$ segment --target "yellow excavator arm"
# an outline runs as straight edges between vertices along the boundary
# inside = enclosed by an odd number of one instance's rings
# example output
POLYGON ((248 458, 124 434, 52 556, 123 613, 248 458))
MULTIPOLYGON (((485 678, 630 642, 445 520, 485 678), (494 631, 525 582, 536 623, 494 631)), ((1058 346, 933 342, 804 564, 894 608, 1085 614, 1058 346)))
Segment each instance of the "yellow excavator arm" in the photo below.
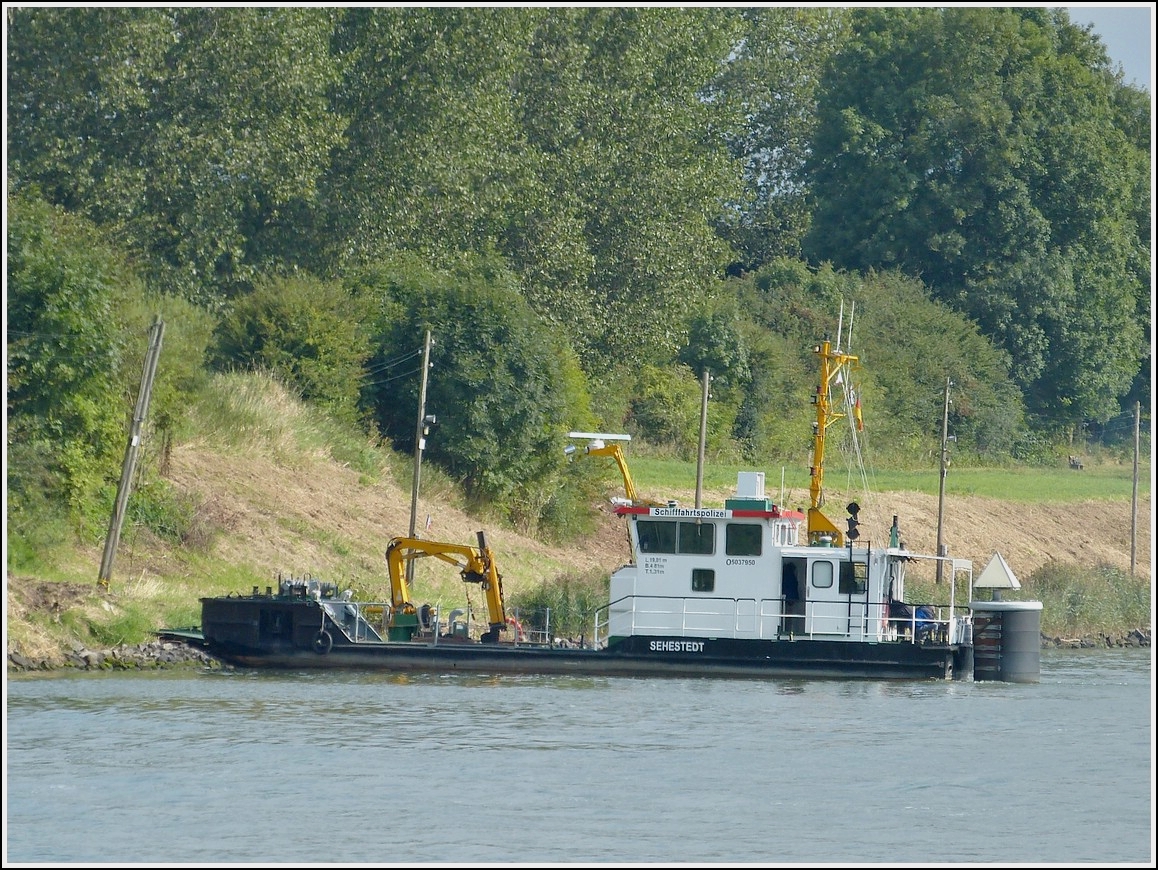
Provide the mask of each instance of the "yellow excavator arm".
MULTIPOLYGON (((629 441, 631 436, 594 433, 570 432, 568 437, 591 439, 584 452, 591 456, 611 457, 615 460, 624 482, 625 496, 631 505, 660 506, 665 508, 667 503, 641 499, 637 491, 625 457, 622 442, 629 441)), ((569 446, 568 451, 574 451, 569 446)))
POLYGON ((386 551, 386 556, 391 588, 392 621, 400 614, 413 614, 417 612, 410 599, 411 593, 406 577, 406 565, 414 559, 426 556, 432 556, 459 568, 464 582, 479 583, 486 597, 488 612, 488 631, 483 641, 497 642, 498 633, 507 627, 502 588, 502 578, 498 571, 494 554, 487 544, 485 533, 480 531, 478 535, 479 546, 475 547, 406 537, 397 537, 391 540, 386 551))
POLYGON ((626 498, 633 504, 639 503, 639 497, 632 478, 621 446, 619 442, 614 442, 601 446, 588 446, 586 451, 589 456, 608 456, 614 459, 623 478, 626 498))

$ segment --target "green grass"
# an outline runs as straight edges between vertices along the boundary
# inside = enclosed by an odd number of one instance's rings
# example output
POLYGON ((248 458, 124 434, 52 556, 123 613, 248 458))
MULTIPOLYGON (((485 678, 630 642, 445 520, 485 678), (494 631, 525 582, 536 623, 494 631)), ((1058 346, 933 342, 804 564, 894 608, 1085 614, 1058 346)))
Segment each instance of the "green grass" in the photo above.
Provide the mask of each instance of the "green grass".
MULTIPOLYGON (((948 495, 974 495, 998 499, 1039 503, 1131 498, 1133 483, 1132 465, 1105 464, 1086 467, 1082 472, 1064 468, 991 468, 951 467, 946 475, 945 490, 948 495)), ((807 496, 809 484, 808 469, 803 467, 763 468, 756 466, 705 465, 703 475, 704 490, 734 490, 738 471, 765 471, 765 492, 774 500, 779 500, 781 488, 795 501, 807 496)), ((628 458, 636 486, 643 494, 662 498, 666 492, 694 489, 696 482, 696 464, 655 458, 628 458)), ((909 491, 938 494, 940 482, 939 469, 909 471, 890 469, 868 473, 869 486, 874 492, 909 491)), ((844 488, 850 476, 842 469, 830 463, 826 468, 826 483, 829 487, 844 488)), ((1146 463, 1139 468, 1138 492, 1140 497, 1150 493, 1150 464, 1146 463)))

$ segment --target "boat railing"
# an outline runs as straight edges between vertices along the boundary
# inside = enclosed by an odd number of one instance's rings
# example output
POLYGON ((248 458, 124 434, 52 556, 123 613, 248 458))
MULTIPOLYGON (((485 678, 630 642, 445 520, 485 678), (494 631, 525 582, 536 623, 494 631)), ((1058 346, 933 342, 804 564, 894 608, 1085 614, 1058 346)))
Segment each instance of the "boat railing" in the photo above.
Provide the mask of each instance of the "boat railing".
POLYGON ((941 604, 908 605, 911 612, 907 615, 887 618, 890 638, 913 643, 936 643, 953 645, 971 643, 971 617, 967 608, 941 604))
POLYGON ((392 606, 387 602, 359 602, 341 598, 322 599, 320 603, 333 623, 353 642, 380 641, 385 634, 392 606))
POLYGON ((606 647, 611 635, 611 609, 633 599, 635 595, 626 595, 595 608, 591 617, 593 623, 591 646, 595 649, 602 649, 606 647))
MULTIPOLYGON (((392 603, 383 601, 358 602, 346 599, 324 599, 320 602, 333 623, 353 643, 380 642, 388 635, 392 611, 392 603)), ((462 611, 454 611, 444 624, 441 614, 441 608, 437 605, 429 605, 422 628, 436 644, 444 631, 455 634, 458 627, 455 616, 462 611)))
POLYGON ((958 614, 952 605, 910 605, 910 615, 903 617, 888 617, 887 602, 806 601, 804 614, 786 611, 780 599, 763 599, 757 609, 755 600, 718 597, 659 596, 628 594, 595 610, 593 636, 597 649, 605 646, 610 635, 627 636, 643 633, 668 632, 682 636, 703 636, 769 638, 788 635, 798 638, 843 638, 876 642, 888 642, 960 644, 971 642, 968 611, 958 614), (841 605, 840 612, 831 612, 832 605, 841 605), (714 609, 704 609, 709 602, 714 604, 714 609))

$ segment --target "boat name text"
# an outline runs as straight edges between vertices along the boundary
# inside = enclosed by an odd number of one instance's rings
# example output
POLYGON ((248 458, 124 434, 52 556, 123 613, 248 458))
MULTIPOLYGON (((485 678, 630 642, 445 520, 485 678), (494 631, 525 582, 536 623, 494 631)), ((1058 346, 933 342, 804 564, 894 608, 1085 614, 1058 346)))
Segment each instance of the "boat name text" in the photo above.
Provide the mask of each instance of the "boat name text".
POLYGON ((725 519, 732 517, 732 510, 714 509, 704 509, 673 507, 650 508, 650 516, 657 517, 690 518, 725 519))
POLYGON ((703 651, 704 646, 704 642, 700 641, 650 641, 650 650, 654 652, 693 652, 698 653, 703 651))

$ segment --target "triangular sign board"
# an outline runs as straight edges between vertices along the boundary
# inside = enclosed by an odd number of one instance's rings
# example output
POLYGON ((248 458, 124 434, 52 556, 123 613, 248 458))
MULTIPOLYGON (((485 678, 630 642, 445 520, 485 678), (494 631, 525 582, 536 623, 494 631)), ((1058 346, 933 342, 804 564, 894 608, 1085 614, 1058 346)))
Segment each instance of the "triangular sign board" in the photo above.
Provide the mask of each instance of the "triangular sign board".
POLYGON ((1009 589, 1020 589, 1021 585, 1011 569, 999 552, 995 552, 991 559, 974 584, 974 588, 1009 589))

